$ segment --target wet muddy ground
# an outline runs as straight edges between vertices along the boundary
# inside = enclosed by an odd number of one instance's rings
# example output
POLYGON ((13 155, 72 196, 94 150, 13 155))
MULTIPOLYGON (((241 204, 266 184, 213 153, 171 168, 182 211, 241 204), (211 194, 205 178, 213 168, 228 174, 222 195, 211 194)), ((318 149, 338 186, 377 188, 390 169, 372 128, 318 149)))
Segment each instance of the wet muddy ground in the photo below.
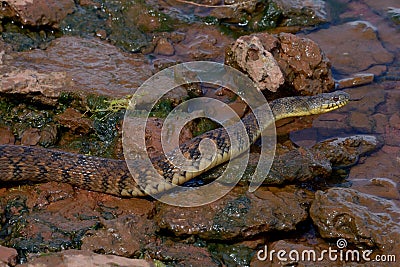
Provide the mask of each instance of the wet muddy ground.
MULTIPOLYGON (((0 144, 17 144, 45 147, 98 156, 122 159, 121 131, 125 98, 156 72, 177 63, 196 60, 224 62, 246 72, 261 85, 268 100, 295 94, 311 95, 339 88, 349 93, 352 101, 343 108, 327 114, 284 120, 277 123, 278 138, 276 157, 264 185, 254 193, 247 192, 243 182, 222 199, 202 207, 188 208, 172 207, 149 198, 123 199, 54 182, 38 184, 0 184, 0 267, 26 263, 43 266, 100 266, 282 266, 396 266, 395 259, 400 260, 399 187, 400 171, 400 6, 397 0, 372 1, 368 0, 294 1, 225 1, 225 6, 219 1, 80 1, 64 0, 55 2, 3 1, 0 13, 0 144), (264 258, 266 250, 314 251, 319 255, 326 249, 370 251, 369 258, 383 261, 329 259, 315 260, 264 258), (252 57, 241 61, 241 47, 248 47, 252 57), (275 64, 262 68, 261 61, 275 64), (264 71, 275 76, 260 75, 264 71)), ((225 101, 241 116, 247 112, 246 105, 226 90, 192 84, 177 89, 157 104, 145 135, 149 152, 153 156, 160 154, 159 136, 163 118, 179 103, 193 97, 204 95, 225 101)), ((196 120, 183 130, 181 141, 217 126, 208 120, 196 120)), ((222 169, 217 167, 202 177, 207 181, 219 175, 222 169)), ((252 147, 250 158, 253 165, 261 147, 257 144, 252 147)), ((243 180, 248 179, 254 167, 250 164, 243 180)))

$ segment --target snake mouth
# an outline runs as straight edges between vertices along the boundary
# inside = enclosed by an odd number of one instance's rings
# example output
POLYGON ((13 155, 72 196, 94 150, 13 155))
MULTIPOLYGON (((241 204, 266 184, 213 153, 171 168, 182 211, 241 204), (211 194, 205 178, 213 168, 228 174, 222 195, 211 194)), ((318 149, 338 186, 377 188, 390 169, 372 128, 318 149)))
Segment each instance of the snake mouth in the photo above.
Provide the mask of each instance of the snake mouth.
POLYGON ((328 112, 342 107, 346 105, 349 101, 348 99, 346 99, 338 101, 335 103, 324 104, 322 108, 325 112, 328 112))
POLYGON ((334 95, 327 99, 327 102, 322 104, 321 108, 324 112, 328 112, 342 107, 346 105, 350 100, 350 96, 348 93, 344 92, 340 91, 342 92, 338 92, 334 95))

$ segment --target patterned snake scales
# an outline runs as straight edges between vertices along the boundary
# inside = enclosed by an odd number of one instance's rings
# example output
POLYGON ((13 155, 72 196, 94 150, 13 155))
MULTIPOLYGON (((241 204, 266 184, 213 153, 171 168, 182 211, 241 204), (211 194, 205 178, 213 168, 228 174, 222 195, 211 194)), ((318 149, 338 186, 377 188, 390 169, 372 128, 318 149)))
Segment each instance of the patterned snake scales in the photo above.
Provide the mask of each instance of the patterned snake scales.
MULTIPOLYGON (((147 194, 138 186, 132 176, 140 180, 141 184, 145 184, 145 192, 157 193, 165 191, 172 187, 170 183, 180 185, 207 170, 191 173, 180 170, 167 160, 165 155, 151 159, 155 168, 168 183, 157 183, 148 178, 148 173, 146 169, 139 166, 135 169, 136 173, 130 173, 124 160, 114 160, 33 147, 10 145, 0 145, 0 182, 13 182, 28 181, 39 182, 56 181, 70 184, 84 189, 106 193, 114 195, 127 197, 142 196, 147 194)), ((291 117, 326 113, 346 105, 349 100, 349 96, 346 92, 335 91, 337 92, 320 94, 316 96, 288 97, 275 100, 269 104, 276 121, 284 118, 291 117)), ((212 159, 201 158, 213 167, 227 161, 231 158, 236 157, 249 147, 241 148, 236 151, 232 151, 228 135, 224 128, 219 128, 205 133, 190 140, 179 147, 185 156, 191 161, 199 156, 199 144, 202 139, 208 138, 215 143, 217 150, 217 156, 212 159)), ((249 142, 253 143, 261 134, 264 129, 259 129, 255 116, 251 112, 242 119, 249 137, 249 142)), ((237 123, 230 126, 236 128, 237 123)))

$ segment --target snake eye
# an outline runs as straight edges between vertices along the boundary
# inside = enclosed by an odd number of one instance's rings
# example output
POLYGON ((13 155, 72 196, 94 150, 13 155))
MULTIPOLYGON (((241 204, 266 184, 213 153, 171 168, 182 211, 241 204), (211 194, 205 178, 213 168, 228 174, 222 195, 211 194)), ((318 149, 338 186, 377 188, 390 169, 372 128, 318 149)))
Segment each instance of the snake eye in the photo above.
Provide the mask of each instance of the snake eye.
POLYGON ((335 102, 339 101, 339 97, 335 96, 334 98, 333 96, 333 99, 335 102))

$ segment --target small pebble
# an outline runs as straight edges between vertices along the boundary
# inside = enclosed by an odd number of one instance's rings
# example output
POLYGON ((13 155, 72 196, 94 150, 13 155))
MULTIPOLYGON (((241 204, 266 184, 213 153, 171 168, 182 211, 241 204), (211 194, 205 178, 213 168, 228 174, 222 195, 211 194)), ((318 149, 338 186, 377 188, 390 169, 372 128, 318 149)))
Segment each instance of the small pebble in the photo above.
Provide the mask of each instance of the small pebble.
POLYGON ((338 89, 342 89, 345 88, 358 86, 368 84, 374 81, 374 74, 368 73, 358 73, 360 74, 356 74, 352 77, 342 79, 338 81, 337 80, 337 85, 338 89))
POLYGON ((157 43, 157 45, 155 49, 155 53, 161 55, 170 56, 174 54, 175 52, 174 48, 170 42, 165 38, 160 38, 157 43))

